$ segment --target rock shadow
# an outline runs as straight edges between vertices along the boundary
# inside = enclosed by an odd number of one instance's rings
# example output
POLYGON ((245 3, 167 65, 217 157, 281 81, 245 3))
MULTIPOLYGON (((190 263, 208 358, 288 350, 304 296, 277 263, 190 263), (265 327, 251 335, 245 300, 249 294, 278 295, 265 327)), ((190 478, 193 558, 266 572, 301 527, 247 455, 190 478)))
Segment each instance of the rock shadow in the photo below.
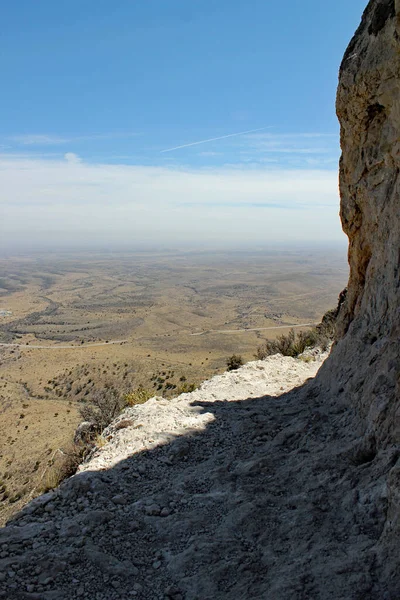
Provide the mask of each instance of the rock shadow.
POLYGON ((59 488, 29 503, 0 533, 0 598, 17 599, 68 600, 78 598, 106 600, 133 598, 150 600, 267 599, 393 599, 398 581, 387 581, 383 576, 379 556, 379 541, 385 528, 386 500, 381 487, 389 468, 389 457, 372 456, 370 461, 359 464, 352 459, 360 441, 351 410, 343 404, 324 404, 314 381, 277 397, 267 396, 238 401, 193 402, 193 410, 214 415, 203 431, 191 431, 153 449, 137 453, 107 470, 83 472, 64 482, 59 488))

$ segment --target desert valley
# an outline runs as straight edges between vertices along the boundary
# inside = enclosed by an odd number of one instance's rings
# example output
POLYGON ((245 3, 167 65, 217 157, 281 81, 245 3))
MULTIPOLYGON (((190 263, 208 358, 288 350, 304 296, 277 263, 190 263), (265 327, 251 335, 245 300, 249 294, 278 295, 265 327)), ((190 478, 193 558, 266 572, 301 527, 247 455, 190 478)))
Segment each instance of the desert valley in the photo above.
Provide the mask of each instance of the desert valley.
POLYGON ((348 272, 343 249, 308 249, 223 252, 180 252, 92 253, 3 257, 0 262, 0 377, 0 476, 1 480, 0 517, 2 523, 31 497, 44 489, 48 469, 63 449, 68 446, 81 419, 79 409, 105 387, 125 394, 142 387, 152 395, 172 397, 195 388, 204 380, 225 370, 228 357, 239 353, 245 362, 252 359, 263 340, 288 332, 293 325, 301 331, 318 322, 326 311, 336 305, 338 294, 346 284, 348 272))

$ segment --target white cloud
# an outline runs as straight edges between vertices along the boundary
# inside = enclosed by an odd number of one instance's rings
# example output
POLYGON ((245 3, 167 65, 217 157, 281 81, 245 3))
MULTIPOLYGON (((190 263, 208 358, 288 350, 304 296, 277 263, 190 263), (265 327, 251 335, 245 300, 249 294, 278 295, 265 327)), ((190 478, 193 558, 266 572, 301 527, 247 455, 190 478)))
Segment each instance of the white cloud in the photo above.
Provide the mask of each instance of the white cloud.
POLYGON ((274 157, 288 164, 296 162, 307 165, 311 159, 316 166, 323 166, 328 163, 338 162, 339 152, 339 146, 338 135, 334 134, 314 133, 286 134, 274 133, 247 134, 242 141, 241 152, 242 157, 248 155, 261 160, 265 157, 274 157))
POLYGON ((207 157, 212 157, 219 156, 222 154, 221 152, 209 151, 198 152, 198 156, 207 157))
POLYGON ((64 156, 65 160, 70 164, 78 164, 82 162, 80 157, 76 154, 71 152, 67 152, 64 156))
POLYGON ((0 236, 5 244, 17 241, 37 243, 50 242, 77 244, 85 241, 134 243, 139 242, 167 243, 177 245, 195 241, 207 243, 235 243, 281 241, 319 241, 343 239, 338 214, 339 205, 336 173, 328 170, 281 170, 271 167, 195 169, 83 163, 74 153, 67 153, 64 159, 38 159, 8 155, 0 156, 0 236))
POLYGON ((19 145, 25 145, 29 146, 34 145, 55 145, 67 143, 68 139, 58 136, 42 134, 28 134, 24 135, 17 135, 11 136, 6 139, 19 145))
POLYGON ((72 143, 76 143, 95 140, 109 140, 123 138, 129 138, 138 136, 138 133, 128 132, 108 132, 110 133, 98 134, 93 134, 70 136, 64 136, 49 134, 19 134, 5 137, 5 141, 12 143, 18 146, 42 146, 63 145, 72 143))

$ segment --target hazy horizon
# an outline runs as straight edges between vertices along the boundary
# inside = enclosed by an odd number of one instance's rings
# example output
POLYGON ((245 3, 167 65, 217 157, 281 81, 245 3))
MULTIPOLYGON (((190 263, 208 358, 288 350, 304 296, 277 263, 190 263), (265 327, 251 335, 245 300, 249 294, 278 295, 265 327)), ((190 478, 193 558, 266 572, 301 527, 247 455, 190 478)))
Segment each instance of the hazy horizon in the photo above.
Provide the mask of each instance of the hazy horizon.
POLYGON ((172 254, 224 254, 247 253, 251 254, 264 253, 299 253, 320 251, 325 252, 341 253, 346 257, 348 247, 347 236, 340 240, 310 241, 301 241, 293 240, 264 243, 238 241, 234 244, 220 243, 203 243, 189 242, 172 245, 164 244, 156 244, 152 242, 138 244, 110 243, 87 243, 86 245, 56 244, 52 242, 33 245, 30 241, 6 244, 0 240, 0 258, 4 258, 20 256, 62 255, 115 254, 139 254, 144 253, 155 254, 159 253, 172 254))

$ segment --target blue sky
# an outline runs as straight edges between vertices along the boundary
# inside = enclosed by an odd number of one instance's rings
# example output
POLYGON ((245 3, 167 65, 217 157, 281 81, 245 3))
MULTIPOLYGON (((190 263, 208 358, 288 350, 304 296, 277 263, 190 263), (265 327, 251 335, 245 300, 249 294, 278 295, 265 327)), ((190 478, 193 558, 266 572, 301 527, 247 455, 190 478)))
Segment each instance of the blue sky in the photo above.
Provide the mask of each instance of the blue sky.
POLYGON ((17 0, 2 7, 1 55, 2 91, 0 98, 0 199, 5 239, 58 239, 70 239, 71 243, 108 236, 110 241, 128 240, 132 232, 143 241, 199 238, 204 241, 233 240, 242 231, 244 240, 302 238, 341 239, 337 194, 338 128, 334 108, 338 68, 345 49, 361 17, 367 0, 336 0, 335 4, 312 0, 277 2, 262 0, 176 0, 60 2, 17 0), (299 236, 298 222, 311 225, 299 236), (191 223, 192 235, 186 233, 191 223))

